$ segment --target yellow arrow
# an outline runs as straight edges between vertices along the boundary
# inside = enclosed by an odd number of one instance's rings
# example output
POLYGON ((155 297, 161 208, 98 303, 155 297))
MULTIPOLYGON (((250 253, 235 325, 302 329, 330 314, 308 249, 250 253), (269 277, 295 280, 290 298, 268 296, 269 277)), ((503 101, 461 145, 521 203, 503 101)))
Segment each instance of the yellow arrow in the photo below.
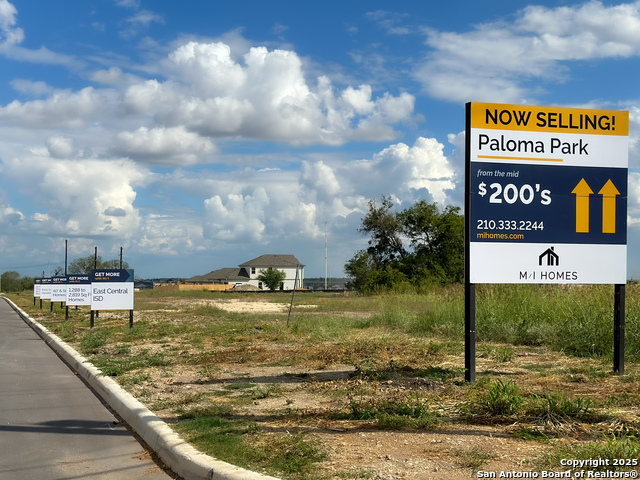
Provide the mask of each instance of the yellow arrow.
POLYGON ((593 192, 583 177, 571 193, 576 194, 576 233, 589 233, 589 195, 593 193, 593 192))
POLYGON ((616 207, 616 196, 621 194, 610 179, 609 179, 598 193, 598 194, 603 195, 602 230, 603 233, 615 233, 616 207))

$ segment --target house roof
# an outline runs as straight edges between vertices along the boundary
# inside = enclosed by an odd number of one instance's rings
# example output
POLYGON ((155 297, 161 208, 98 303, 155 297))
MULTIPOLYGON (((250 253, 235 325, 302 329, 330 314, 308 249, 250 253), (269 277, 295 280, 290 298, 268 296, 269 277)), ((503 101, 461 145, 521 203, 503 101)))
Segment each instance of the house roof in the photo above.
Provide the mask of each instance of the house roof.
POLYGON ((239 267, 293 267, 304 266, 295 256, 287 254, 265 254, 239 265, 239 267))
POLYGON ((215 270, 207 274, 193 277, 186 280, 188 282, 199 282, 208 283, 216 281, 225 281, 229 282, 238 281, 248 281, 249 279, 244 269, 238 268, 224 268, 215 270))

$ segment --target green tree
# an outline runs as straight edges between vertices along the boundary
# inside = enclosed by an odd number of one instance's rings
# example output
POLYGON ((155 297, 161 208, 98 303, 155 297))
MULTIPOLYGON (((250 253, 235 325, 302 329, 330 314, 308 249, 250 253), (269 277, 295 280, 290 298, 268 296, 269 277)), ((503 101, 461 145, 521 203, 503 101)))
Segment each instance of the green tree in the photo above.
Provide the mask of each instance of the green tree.
POLYGON ((20 292, 34 288, 33 287, 34 279, 30 277, 22 277, 18 272, 14 271, 7 271, 2 273, 0 277, 0 285, 1 291, 6 292, 20 292))
MULTIPOLYGON (((89 256, 77 258, 70 263, 67 270, 68 274, 90 274, 94 268, 103 269, 120 269, 120 261, 117 259, 103 261, 101 256, 97 255, 97 260, 94 255, 89 255, 89 256)), ((123 262, 123 268, 126 269, 130 268, 127 262, 123 262)))
POLYGON ((368 290, 369 285, 371 278, 374 274, 374 266, 367 251, 360 250, 345 264, 344 271, 351 280, 347 284, 347 288, 354 289, 360 291, 364 291, 368 290))
POLYGON ((279 290, 282 283, 285 280, 286 276, 285 272, 270 267, 267 269, 261 271, 257 278, 269 289, 273 291, 279 290))
POLYGON ((393 203, 390 198, 383 196, 380 207, 374 200, 369 200, 369 209, 358 232, 369 236, 369 248, 365 251, 359 251, 345 265, 345 271, 351 279, 350 286, 362 291, 372 291, 407 284, 436 283, 445 284, 464 281, 464 219, 458 207, 448 206, 441 209, 436 205, 421 201, 400 212, 393 212, 393 203))
POLYGON ((399 220, 402 225, 404 234, 408 239, 412 248, 412 253, 405 258, 403 271, 411 278, 419 279, 420 277, 444 283, 462 282, 464 278, 464 217, 460 213, 460 207, 448 206, 441 210, 436 204, 429 204, 423 200, 398 214, 399 220))
POLYGON ((370 200, 368 204, 369 211, 363 220, 362 225, 358 230, 361 234, 370 236, 367 252, 374 264, 381 266, 393 263, 407 255, 401 239, 402 229, 402 225, 396 213, 392 211, 394 204, 391 197, 382 196, 381 203, 379 207, 374 199, 370 200))

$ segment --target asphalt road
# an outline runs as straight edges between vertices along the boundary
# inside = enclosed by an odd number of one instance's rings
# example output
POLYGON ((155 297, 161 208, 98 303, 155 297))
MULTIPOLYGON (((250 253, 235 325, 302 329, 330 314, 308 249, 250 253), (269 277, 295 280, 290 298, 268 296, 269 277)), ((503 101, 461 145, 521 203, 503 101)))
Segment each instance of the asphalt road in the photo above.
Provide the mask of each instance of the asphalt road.
POLYGON ((0 300, 0 480, 69 480, 73 479, 146 480, 167 480, 171 477, 160 469, 134 437, 110 412, 91 391, 55 354, 4 300, 0 300))

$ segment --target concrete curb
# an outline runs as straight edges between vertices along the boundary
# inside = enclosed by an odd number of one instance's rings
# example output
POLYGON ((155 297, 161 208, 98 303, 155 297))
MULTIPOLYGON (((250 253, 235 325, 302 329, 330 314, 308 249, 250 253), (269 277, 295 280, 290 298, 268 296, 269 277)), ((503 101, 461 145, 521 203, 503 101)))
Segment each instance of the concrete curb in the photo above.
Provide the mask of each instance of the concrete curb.
POLYGON ((67 365, 89 384, 94 391, 131 427, 171 470, 186 480, 279 480, 279 479, 243 469, 203 454, 186 442, 164 422, 110 378, 103 376, 102 372, 57 336, 30 317, 21 309, 7 298, 2 297, 67 365))

